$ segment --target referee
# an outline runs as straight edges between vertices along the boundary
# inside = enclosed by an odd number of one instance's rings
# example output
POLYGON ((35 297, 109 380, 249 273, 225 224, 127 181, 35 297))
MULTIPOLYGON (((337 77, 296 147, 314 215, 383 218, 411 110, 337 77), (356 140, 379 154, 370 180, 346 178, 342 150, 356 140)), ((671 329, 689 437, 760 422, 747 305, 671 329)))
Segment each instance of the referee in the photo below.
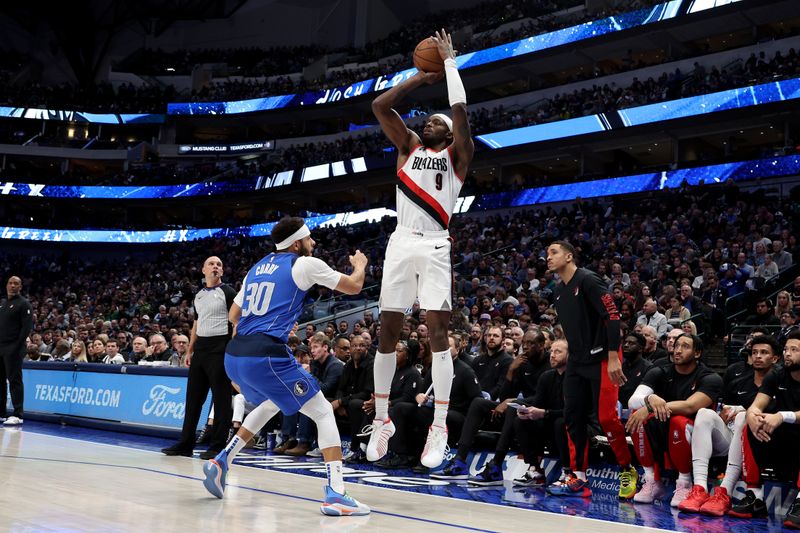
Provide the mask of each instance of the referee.
POLYGON ((0 369, 0 401, 2 405, 0 421, 4 421, 6 426, 15 426, 23 423, 23 411, 24 389, 22 377, 22 364, 26 351, 26 339, 32 328, 32 312, 30 303, 20 295, 22 285, 20 277, 12 276, 7 283, 7 299, 0 302, 0 369), (13 409, 13 415, 4 420, 6 412, 7 380, 9 384, 13 409))
POLYGON ((214 414, 214 428, 208 450, 199 456, 204 459, 214 458, 226 445, 232 417, 232 387, 224 367, 224 352, 231 333, 231 327, 228 321, 228 313, 237 292, 228 285, 222 283, 223 264, 220 258, 213 256, 205 260, 202 270, 205 278, 205 287, 195 295, 193 306, 196 318, 194 322, 185 362, 190 366, 187 384, 185 415, 180 442, 161 450, 166 455, 192 456, 196 438, 196 430, 203 405, 210 387, 213 396, 214 414))

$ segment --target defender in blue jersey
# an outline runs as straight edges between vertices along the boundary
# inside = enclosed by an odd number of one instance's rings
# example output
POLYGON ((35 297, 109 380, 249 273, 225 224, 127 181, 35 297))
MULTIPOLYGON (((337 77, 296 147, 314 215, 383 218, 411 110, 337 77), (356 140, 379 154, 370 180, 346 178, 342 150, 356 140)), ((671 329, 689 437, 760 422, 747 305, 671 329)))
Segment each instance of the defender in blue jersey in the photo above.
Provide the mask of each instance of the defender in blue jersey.
POLYGON ((370 509, 347 494, 343 484, 341 443, 332 408, 320 391, 315 379, 298 364, 286 344, 290 332, 302 309, 307 292, 315 283, 348 294, 358 294, 363 286, 367 258, 359 251, 349 258, 354 273, 348 275, 336 272, 320 259, 311 256, 315 244, 303 219, 294 217, 281 220, 273 229, 272 235, 277 251, 266 256, 249 270, 228 316, 236 326, 233 337, 226 347, 225 368, 232 382, 237 384, 247 401, 257 406, 244 420, 238 432, 223 451, 204 465, 206 490, 222 499, 228 466, 243 447, 279 410, 290 416, 299 411, 315 421, 318 431, 318 442, 326 465, 328 481, 321 513, 334 516, 368 514, 370 509))

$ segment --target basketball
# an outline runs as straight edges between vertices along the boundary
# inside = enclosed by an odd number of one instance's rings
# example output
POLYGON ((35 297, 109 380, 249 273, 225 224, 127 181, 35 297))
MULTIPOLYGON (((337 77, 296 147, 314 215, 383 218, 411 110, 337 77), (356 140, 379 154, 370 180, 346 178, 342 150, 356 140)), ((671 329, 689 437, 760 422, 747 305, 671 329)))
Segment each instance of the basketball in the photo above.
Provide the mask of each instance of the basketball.
POLYGON ((428 73, 440 72, 444 68, 444 64, 438 50, 437 46, 432 37, 428 37, 420 42, 415 48, 413 56, 413 65, 419 70, 428 73))

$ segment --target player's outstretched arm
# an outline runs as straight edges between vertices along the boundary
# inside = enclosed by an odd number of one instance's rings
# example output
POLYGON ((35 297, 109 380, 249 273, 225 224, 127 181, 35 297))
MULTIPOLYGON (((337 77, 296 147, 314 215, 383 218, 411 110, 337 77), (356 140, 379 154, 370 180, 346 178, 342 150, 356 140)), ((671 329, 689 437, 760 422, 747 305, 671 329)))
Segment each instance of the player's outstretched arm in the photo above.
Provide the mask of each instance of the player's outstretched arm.
POLYGON ((368 260, 364 254, 356 249, 355 255, 349 256, 349 260, 353 268, 353 272, 349 275, 341 274, 340 280, 335 289, 336 290, 345 294, 352 295, 358 294, 362 289, 365 278, 365 270, 368 260))
POLYGON ((444 62, 444 70, 446 78, 448 94, 453 123, 453 152, 456 171, 459 176, 464 176, 473 157, 474 151, 474 144, 471 133, 466 105, 466 94, 464 86, 459 74, 455 58, 451 35, 443 29, 437 32, 432 38, 437 45, 440 56, 444 62))
POLYGON ((421 85, 434 83, 442 79, 444 73, 425 73, 420 71, 412 77, 400 84, 393 87, 376 98, 372 104, 373 112, 378 120, 384 133, 395 146, 401 156, 407 155, 414 146, 420 144, 419 136, 408 128, 394 107, 404 99, 406 95, 421 85))

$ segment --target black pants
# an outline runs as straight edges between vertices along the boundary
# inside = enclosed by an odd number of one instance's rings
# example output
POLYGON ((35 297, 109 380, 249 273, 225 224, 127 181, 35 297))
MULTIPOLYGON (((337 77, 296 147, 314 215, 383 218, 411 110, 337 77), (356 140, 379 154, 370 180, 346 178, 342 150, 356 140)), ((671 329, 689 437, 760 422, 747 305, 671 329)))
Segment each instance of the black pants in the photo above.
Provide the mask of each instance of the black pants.
POLYGON ((520 446, 520 450, 527 464, 538 467, 546 445, 556 454, 563 467, 569 467, 569 454, 566 429, 563 416, 556 419, 524 420, 516 417, 512 424, 520 446))
MULTIPOLYGON (((800 427, 785 423, 776 428, 767 443, 757 440, 748 426, 746 429, 743 442, 743 479, 750 486, 758 486, 762 484, 760 472, 765 467, 771 467, 778 473, 789 480, 794 481, 800 469, 800 454, 798 454, 798 442, 800 442, 800 427)), ((800 478, 797 478, 798 487, 800 487, 800 478)))
POLYGON ((0 402, 2 402, 2 409, 0 412, 0 416, 6 416, 7 380, 10 387, 10 391, 13 408, 13 415, 22 419, 23 415, 24 387, 22 376, 22 365, 24 357, 24 352, 17 353, 17 346, 7 347, 0 346, 0 359, 2 359, 0 366, 0 402))
MULTIPOLYGON (((427 437, 428 429, 434 419, 434 408, 425 406, 420 407, 415 403, 401 402, 390 406, 389 414, 396 427, 396 433, 390 441, 389 446, 392 451, 399 455, 415 456, 421 454, 427 437)), ((448 444, 452 446, 458 440, 465 422, 465 417, 462 413, 450 409, 447 415, 446 422, 448 430, 448 444)))
POLYGON ((345 405, 348 415, 348 420, 351 438, 350 450, 357 450, 362 442, 363 437, 357 437, 366 424, 370 424, 374 416, 363 411, 364 400, 358 399, 352 399, 345 405))
POLYGON ((214 429, 208 449, 220 451, 225 447, 231 425, 232 409, 231 382, 226 373, 224 366, 224 355, 227 337, 201 337, 197 340, 189 369, 187 384, 185 415, 179 447, 188 450, 194 448, 196 430, 204 403, 210 389, 212 393, 214 409, 214 429))
POLYGON ((491 418, 491 413, 500 403, 482 398, 474 398, 470 405, 458 443, 458 449, 457 456, 460 460, 465 461, 474 443, 476 437, 481 428, 500 431, 503 428, 505 417, 503 416, 491 418))

